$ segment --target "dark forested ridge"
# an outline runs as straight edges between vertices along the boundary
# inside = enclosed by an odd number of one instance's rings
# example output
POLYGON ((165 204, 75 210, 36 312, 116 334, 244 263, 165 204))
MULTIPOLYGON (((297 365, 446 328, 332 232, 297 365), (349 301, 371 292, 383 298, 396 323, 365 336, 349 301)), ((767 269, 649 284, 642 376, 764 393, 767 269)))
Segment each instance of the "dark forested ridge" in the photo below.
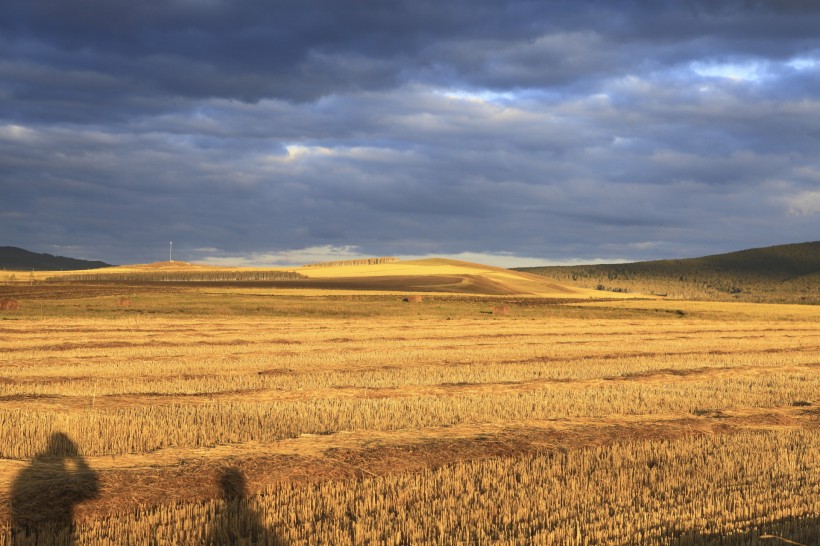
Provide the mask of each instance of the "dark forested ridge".
POLYGON ((730 253, 687 259, 664 260, 619 264, 531 267, 516 269, 584 287, 605 290, 663 294, 672 297, 701 299, 820 304, 820 241, 744 250, 730 253))
POLYGON ((8 270, 36 270, 40 271, 83 270, 108 267, 111 265, 100 261, 91 261, 33 252, 20 248, 3 245, 0 249, 0 268, 8 270))

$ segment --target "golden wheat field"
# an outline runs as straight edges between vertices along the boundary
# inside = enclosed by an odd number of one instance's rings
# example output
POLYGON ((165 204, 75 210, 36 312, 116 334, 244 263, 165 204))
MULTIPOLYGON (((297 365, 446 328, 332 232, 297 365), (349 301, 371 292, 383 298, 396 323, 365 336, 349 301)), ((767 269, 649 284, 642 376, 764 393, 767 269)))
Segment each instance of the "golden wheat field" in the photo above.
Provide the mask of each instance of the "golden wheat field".
POLYGON ((583 301, 540 297, 428 293, 408 304, 400 293, 210 285, 33 284, 13 288, 21 309, 0 314, 0 544, 390 544, 541 544, 572 545, 819 544, 820 528, 820 308, 812 306, 713 303, 657 300, 583 301), (497 306, 508 306, 508 314, 492 314, 497 306))

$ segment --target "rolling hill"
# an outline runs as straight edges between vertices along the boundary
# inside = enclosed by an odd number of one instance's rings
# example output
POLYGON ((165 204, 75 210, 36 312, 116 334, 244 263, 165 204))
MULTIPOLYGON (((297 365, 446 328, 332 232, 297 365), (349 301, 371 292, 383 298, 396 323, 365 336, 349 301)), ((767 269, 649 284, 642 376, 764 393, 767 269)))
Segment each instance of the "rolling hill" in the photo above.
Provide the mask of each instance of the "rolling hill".
POLYGON ((820 241, 751 249, 690 259, 663 260, 620 264, 611 264, 576 266, 552 266, 520 268, 515 270, 540 275, 576 286, 608 291, 653 293, 681 298, 736 301, 820 304, 820 241))
POLYGON ((328 291, 352 291, 406 292, 525 296, 562 299, 618 298, 634 297, 622 294, 603 294, 597 291, 560 283, 537 275, 484 265, 447 259, 403 260, 384 261, 376 259, 345 263, 314 264, 295 268, 237 268, 191 264, 184 262, 164 262, 119 266, 94 271, 44 272, 34 276, 39 280, 54 282, 107 282, 133 284, 162 282, 175 284, 204 283, 298 289, 314 289, 328 291))
POLYGON ((84 270, 108 267, 111 265, 100 261, 91 261, 60 256, 56 256, 49 254, 32 252, 18 247, 4 246, 0 248, 0 268, 13 271, 29 271, 33 270, 42 271, 77 270, 84 270))
POLYGON ((526 295, 555 298, 581 298, 600 297, 602 294, 583 288, 569 286, 532 274, 463 261, 436 258, 419 260, 398 260, 385 263, 362 265, 318 267, 314 266, 298 268, 297 272, 307 277, 309 282, 315 285, 330 283, 355 289, 461 293, 496 295, 526 295))

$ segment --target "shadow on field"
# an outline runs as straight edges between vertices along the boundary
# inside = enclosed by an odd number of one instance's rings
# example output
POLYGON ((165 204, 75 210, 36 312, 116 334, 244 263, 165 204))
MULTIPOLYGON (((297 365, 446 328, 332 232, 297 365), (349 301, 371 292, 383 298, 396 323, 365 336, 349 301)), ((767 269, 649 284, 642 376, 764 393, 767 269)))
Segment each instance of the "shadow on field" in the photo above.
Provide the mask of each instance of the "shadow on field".
POLYGON ((96 473, 90 468, 74 443, 67 435, 58 432, 51 435, 46 450, 36 455, 29 466, 20 472, 13 483, 11 494, 12 544, 18 546, 37 544, 71 545, 75 544, 73 516, 75 506, 82 501, 95 498, 99 495, 99 481, 96 473))
POLYGON ((695 533, 685 535, 672 542, 672 546, 700 546, 723 545, 798 546, 809 546, 820 545, 820 518, 816 517, 796 518, 785 519, 761 526, 755 530, 734 535, 702 534, 695 533))
POLYGON ((223 470, 219 479, 219 483, 223 504, 217 513, 216 518, 205 541, 206 546, 227 546, 241 544, 246 544, 272 546, 285 546, 283 539, 270 529, 265 528, 260 515, 252 506, 247 498, 246 481, 242 472, 236 468, 230 467, 223 470))

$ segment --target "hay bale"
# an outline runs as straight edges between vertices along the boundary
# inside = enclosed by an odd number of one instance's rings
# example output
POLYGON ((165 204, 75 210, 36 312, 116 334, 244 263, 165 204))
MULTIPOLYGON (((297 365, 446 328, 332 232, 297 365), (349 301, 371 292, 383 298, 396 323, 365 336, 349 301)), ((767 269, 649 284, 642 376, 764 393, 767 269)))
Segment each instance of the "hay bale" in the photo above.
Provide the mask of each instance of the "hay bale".
POLYGON ((118 305, 121 307, 130 307, 134 304, 133 303, 131 299, 125 297, 121 297, 120 299, 119 297, 118 305))
POLYGON ((502 316, 509 316, 511 312, 511 309, 509 305, 501 305, 493 307, 492 312, 493 315, 502 316))
POLYGON ((423 296, 419 295, 413 295, 403 298, 403 301, 409 303, 421 303, 423 300, 423 296))
POLYGON ((20 306, 18 300, 8 299, 0 299, 0 310, 19 310, 20 306))

